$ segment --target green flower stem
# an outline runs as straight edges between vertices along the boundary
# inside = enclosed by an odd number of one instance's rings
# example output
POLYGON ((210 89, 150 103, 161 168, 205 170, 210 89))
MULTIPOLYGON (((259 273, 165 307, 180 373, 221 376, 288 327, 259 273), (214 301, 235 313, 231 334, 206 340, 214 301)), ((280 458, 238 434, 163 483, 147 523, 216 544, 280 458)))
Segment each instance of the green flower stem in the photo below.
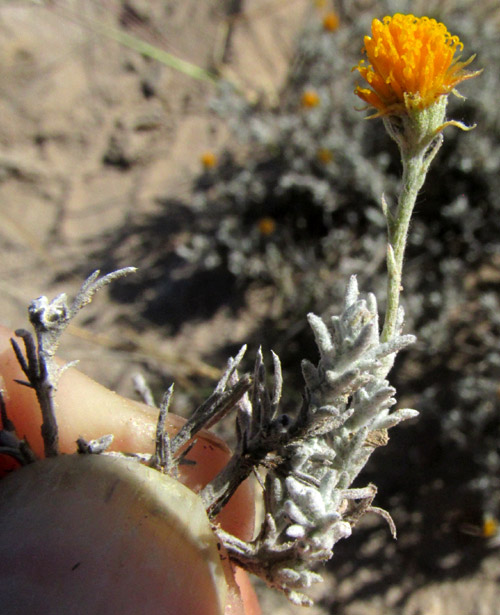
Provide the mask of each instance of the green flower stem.
POLYGON ((385 319, 381 339, 384 342, 388 341, 398 334, 397 327, 400 298, 402 287, 402 272, 404 256, 410 221, 418 194, 424 182, 430 164, 442 143, 442 135, 439 134, 433 142, 420 142, 417 147, 409 148, 403 147, 403 143, 398 140, 402 156, 403 171, 402 186, 395 215, 391 214, 385 205, 385 212, 388 223, 388 239, 387 262, 388 273, 387 304, 385 319))
POLYGON ((388 225, 387 268, 388 270, 387 303, 384 325, 381 337, 382 342, 390 340, 395 335, 400 299, 403 261, 410 221, 418 193, 426 176, 422 172, 422 160, 415 158, 411 158, 407 161, 403 160, 403 185, 400 195, 396 215, 388 225))

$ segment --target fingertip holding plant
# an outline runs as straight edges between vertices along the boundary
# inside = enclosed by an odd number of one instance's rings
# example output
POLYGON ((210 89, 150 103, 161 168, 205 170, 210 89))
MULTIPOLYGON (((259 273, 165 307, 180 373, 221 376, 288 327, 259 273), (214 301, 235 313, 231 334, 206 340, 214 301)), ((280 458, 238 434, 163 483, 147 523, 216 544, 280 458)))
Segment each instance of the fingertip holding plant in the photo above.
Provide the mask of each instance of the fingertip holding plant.
POLYGON ((193 492, 172 477, 158 475, 155 471, 133 461, 96 454, 82 455, 61 455, 33 463, 3 479, 0 506, 0 537, 2 613, 51 613, 58 614, 91 612, 132 614, 137 613, 152 614, 160 612, 172 615, 221 615, 224 611, 228 592, 224 569, 211 528, 200 500, 193 492))
MULTIPOLYGON (((0 577, 2 592, 2 612, 50 612, 55 614, 87 612, 89 601, 102 612, 191 614, 196 613, 222 615, 225 596, 232 609, 226 612, 249 615, 260 613, 245 579, 239 579, 242 596, 234 583, 233 574, 221 557, 200 498, 195 494, 227 461, 229 449, 212 434, 198 433, 197 443, 190 451, 190 464, 181 464, 175 479, 157 470, 160 445, 155 445, 154 410, 121 397, 99 385, 74 369, 64 370, 54 399, 59 437, 59 453, 43 460, 45 447, 40 436, 39 406, 33 391, 15 383, 23 374, 8 343, 9 333, 0 327, 0 371, 5 383, 4 397, 8 402, 2 409, 1 453, 19 460, 20 468, 0 483, 0 528, 3 571, 0 577), (13 429, 14 422, 20 436, 28 432, 35 454, 24 439, 20 440, 13 429), (114 438, 101 435, 112 430, 114 438), (194 577, 197 585, 187 591, 194 577), (74 455, 77 437, 79 454, 74 455)), ((253 530, 253 490, 247 485, 217 520, 232 533, 248 538, 253 530)), ((184 420, 170 414, 162 424, 173 437, 182 426, 184 420)))

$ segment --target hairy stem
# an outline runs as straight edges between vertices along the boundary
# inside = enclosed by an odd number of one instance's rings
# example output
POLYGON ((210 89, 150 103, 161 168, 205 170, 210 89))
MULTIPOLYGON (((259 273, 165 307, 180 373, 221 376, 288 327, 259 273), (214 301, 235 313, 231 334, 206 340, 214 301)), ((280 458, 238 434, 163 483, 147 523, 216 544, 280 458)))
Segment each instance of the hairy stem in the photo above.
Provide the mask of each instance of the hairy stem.
POLYGON ((381 336, 381 342, 387 342, 397 334, 397 328, 398 316, 402 286, 402 273, 404 256, 407 240, 410 221, 418 194, 424 182, 430 164, 437 153, 442 143, 442 136, 438 135, 434 142, 418 148, 407 150, 401 147, 403 169, 402 186, 395 215, 389 219, 388 226, 387 266, 388 272, 387 295, 387 305, 383 329, 381 336))

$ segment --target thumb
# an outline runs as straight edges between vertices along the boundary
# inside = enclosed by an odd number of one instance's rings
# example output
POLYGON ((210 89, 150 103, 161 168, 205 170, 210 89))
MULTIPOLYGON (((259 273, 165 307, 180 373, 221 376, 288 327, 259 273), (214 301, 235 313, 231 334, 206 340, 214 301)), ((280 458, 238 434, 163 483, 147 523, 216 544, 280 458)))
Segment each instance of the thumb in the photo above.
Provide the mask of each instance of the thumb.
MULTIPOLYGON (((62 463, 64 455, 22 469, 1 482, 3 508, 0 517, 16 518, 23 509, 3 498, 6 481, 20 480, 25 490, 15 487, 16 494, 29 493, 43 499, 28 508, 42 515, 8 533, 9 539, 3 542, 2 560, 14 566, 12 557, 24 567, 31 561, 32 571, 48 596, 50 589, 66 587, 71 594, 75 589, 68 581, 76 577, 77 568, 63 581, 59 572, 61 549, 50 548, 58 541, 50 537, 52 531, 64 538, 63 544, 75 549, 71 553, 87 554, 95 566, 78 571, 90 594, 104 591, 108 600, 120 599, 128 605, 134 604, 133 595, 139 596, 138 583, 154 606, 150 613, 216 613, 217 598, 220 594, 212 574, 213 567, 206 555, 189 548, 187 538, 193 531, 190 513, 194 505, 188 503, 193 499, 201 506, 199 498, 186 490, 166 517, 176 519, 161 541, 144 520, 133 531, 141 540, 121 552, 131 528, 111 505, 106 514, 100 509, 102 497, 95 500, 95 493, 81 501, 82 494, 106 481, 116 484, 119 469, 106 470, 104 480, 101 468, 78 473, 78 481, 73 476, 70 492, 61 488, 70 479, 49 480, 44 489, 43 477, 50 462, 62 463), (146 573, 147 579, 139 572, 151 553, 157 553, 160 543, 163 556, 155 557, 155 573, 146 573), (115 576, 109 587, 105 587, 101 564, 107 561, 115 576), (109 554, 119 554, 120 566, 111 565, 102 552, 103 545, 107 545, 109 554), (166 602, 176 606, 170 611, 166 602), (193 601, 200 603, 193 609, 193 601), (188 610, 180 610, 183 603, 188 610), (90 530, 97 531, 98 538, 90 530)), ((121 397, 99 385, 73 368, 62 374, 56 399, 61 452, 74 452, 76 438, 81 435, 88 440, 113 432, 115 448, 124 451, 152 452, 157 411, 121 397)), ((24 379, 8 341, 10 331, 0 328, 0 371, 5 385, 9 416, 21 437, 25 436, 38 454, 43 453, 40 432, 41 416, 33 391, 15 383, 13 379, 24 379)), ((191 488, 198 489, 211 479, 228 460, 228 448, 211 434, 203 434, 189 456, 197 461, 182 478, 191 488)), ((218 519, 227 530, 248 540, 253 529, 253 501, 250 485, 242 485, 218 519)), ((226 613, 257 615, 260 610, 247 578, 238 571, 236 585, 231 567, 226 565, 224 591, 229 588, 226 613)), ((132 493, 131 503, 118 508, 129 512, 129 520, 137 508, 138 492, 133 486, 126 493, 132 493)), ((175 432, 183 420, 172 415, 169 428, 175 432)), ((125 605, 101 612, 127 612, 125 605)), ((149 613, 135 603, 135 612, 149 613)), ((31 594, 27 585, 24 593, 31 594)), ((143 596, 142 606, 148 602, 143 596)))

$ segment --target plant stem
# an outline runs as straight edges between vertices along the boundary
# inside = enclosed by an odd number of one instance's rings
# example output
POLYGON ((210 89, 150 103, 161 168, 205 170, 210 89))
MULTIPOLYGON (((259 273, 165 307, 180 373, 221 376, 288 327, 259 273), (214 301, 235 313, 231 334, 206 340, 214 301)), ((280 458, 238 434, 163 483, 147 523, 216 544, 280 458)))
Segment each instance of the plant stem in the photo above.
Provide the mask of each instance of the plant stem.
POLYGON ((381 341, 386 342, 398 334, 397 328, 400 299, 402 288, 402 272, 404 256, 407 240, 409 225, 418 194, 424 182, 430 164, 442 144, 442 136, 439 134, 435 142, 418 148, 406 150, 401 147, 403 171, 402 186, 395 215, 387 213, 388 227, 387 265, 388 273, 387 296, 387 305, 381 341))

